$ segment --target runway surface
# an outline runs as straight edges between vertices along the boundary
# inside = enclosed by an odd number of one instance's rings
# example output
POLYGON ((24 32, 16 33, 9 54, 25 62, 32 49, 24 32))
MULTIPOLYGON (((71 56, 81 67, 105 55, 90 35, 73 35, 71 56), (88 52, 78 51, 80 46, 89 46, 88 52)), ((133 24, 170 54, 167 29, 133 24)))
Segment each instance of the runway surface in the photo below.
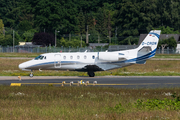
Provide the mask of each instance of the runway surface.
POLYGON ((50 85, 48 84, 57 85, 62 85, 62 82, 65 81, 64 87, 65 86, 69 86, 71 81, 73 81, 73 86, 77 86, 78 81, 79 81, 83 80, 85 84, 87 80, 90 83, 87 85, 93 85, 93 81, 97 81, 97 85, 96 83, 95 86, 106 86, 110 87, 127 88, 159 88, 176 87, 180 87, 180 76, 127 76, 129 77, 123 76, 105 76, 89 77, 64 76, 35 76, 32 78, 28 77, 21 77, 21 81, 17 76, 11 77, 1 76, 0 79, 0 85, 10 85, 13 83, 17 83, 23 85, 50 85))

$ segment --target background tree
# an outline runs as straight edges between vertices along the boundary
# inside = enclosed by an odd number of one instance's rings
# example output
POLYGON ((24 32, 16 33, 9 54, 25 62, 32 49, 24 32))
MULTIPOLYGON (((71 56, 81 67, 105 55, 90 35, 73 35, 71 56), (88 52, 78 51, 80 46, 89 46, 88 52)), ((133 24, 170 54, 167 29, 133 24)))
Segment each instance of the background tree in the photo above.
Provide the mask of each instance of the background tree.
POLYGON ((81 41, 76 39, 72 39, 71 41, 67 41, 62 37, 61 39, 57 41, 57 46, 59 47, 63 46, 64 47, 75 47, 79 46, 80 47, 82 43, 82 47, 85 47, 86 45, 84 41, 83 40, 81 44, 81 41))
POLYGON ((78 26, 79 30, 78 30, 80 34, 85 34, 85 17, 82 11, 82 9, 81 9, 78 16, 78 26))
POLYGON ((31 42, 32 38, 33 40, 34 34, 36 31, 32 29, 32 30, 27 31, 23 33, 22 37, 23 37, 25 42, 31 42))
POLYGON ((158 44, 158 47, 161 47, 161 45, 165 45, 166 43, 166 48, 169 47, 171 49, 176 49, 177 45, 177 43, 175 39, 173 38, 175 37, 170 37, 172 38, 160 40, 158 44))
POLYGON ((97 21, 95 27, 96 29, 99 33, 99 39, 98 37, 99 41, 102 41, 100 42, 104 43, 108 42, 108 37, 107 39, 108 33, 108 28, 107 30, 108 26, 108 18, 107 20, 108 16, 108 15, 104 9, 100 8, 98 11, 98 15, 97 13, 96 18, 97 21))
POLYGON ((32 41, 33 44, 38 45, 49 46, 49 45, 53 46, 55 43, 55 39, 53 34, 45 33, 36 33, 33 38, 32 41))
MULTIPOLYGON (((95 23, 96 25, 95 20, 96 22, 95 17, 94 19, 92 14, 85 14, 85 25, 86 29, 85 27, 86 35, 86 44, 87 44, 93 40, 89 39, 89 34, 91 36, 95 36, 92 31, 93 30, 95 29, 95 23)), ((96 41, 95 39, 94 41, 96 41)))
POLYGON ((89 35, 89 43, 97 43, 98 42, 98 38, 99 34, 97 30, 94 28, 96 27, 92 28, 93 29, 89 30, 90 37, 89 35))
POLYGON ((161 34, 179 34, 178 30, 174 31, 174 28, 170 28, 169 26, 165 27, 164 26, 160 26, 159 28, 156 28, 161 30, 161 34))
POLYGON ((4 25, 2 19, 0 19, 0 35, 3 35, 4 33, 4 25))
POLYGON ((0 36, 0 45, 3 46, 13 46, 13 44, 12 39, 13 39, 11 35, 7 35, 5 36, 0 36))
POLYGON ((139 9, 140 13, 139 11, 139 18, 138 16, 139 22, 138 27, 139 33, 147 33, 151 30, 152 30, 153 27, 157 27, 161 26, 161 21, 160 16, 161 18, 161 14, 160 12, 159 14, 157 9, 162 6, 158 6, 158 1, 156 0, 147 0, 145 1, 143 0, 138 3, 140 8, 139 9))
MULTIPOLYGON (((117 1, 109 0, 70 0, 60 0, 62 1, 54 0, 55 1, 47 0, 14 0, 16 1, 8 0, 0 0, 1 5, 0 10, 0 17, 3 21, 4 27, 13 30, 17 31, 18 34, 21 41, 30 41, 29 33, 32 29, 38 32, 54 33, 55 30, 61 31, 60 33, 63 37, 63 34, 79 34, 88 32, 89 36, 89 42, 98 42, 98 38, 102 40, 99 42, 109 43, 110 39, 106 36, 111 36, 113 41, 119 41, 115 43, 120 43, 129 36, 138 36, 143 33, 147 33, 154 28, 167 29, 171 30, 165 32, 168 33, 172 31, 176 31, 180 32, 180 0, 121 0, 117 1)), ((4 32, 4 33, 12 35, 12 33, 4 32)), ((83 41, 85 41, 85 37, 83 37, 83 41)), ((67 38, 64 39, 67 41, 67 38)))
POLYGON ((1 15, 0 17, 3 19, 5 26, 12 27, 14 28, 18 25, 19 21, 19 16, 21 16, 21 9, 20 11, 21 0, 11 1, 13 0, 1 0, 0 2, 2 6, 1 7, 0 11, 1 15))
POLYGON ((23 31, 27 31, 33 28, 32 24, 28 21, 26 20, 24 20, 20 22, 18 26, 18 30, 23 31))
POLYGON ((138 32, 139 26, 139 22, 140 12, 140 8, 139 4, 135 2, 131 2, 130 0, 122 0, 122 2, 118 4, 117 10, 118 9, 115 15, 115 16, 117 19, 116 24, 119 28, 118 36, 124 36, 137 35, 140 33, 138 32))
POLYGON ((138 41, 139 41, 138 37, 134 37, 130 36, 128 37, 118 43, 121 45, 138 45, 138 41))

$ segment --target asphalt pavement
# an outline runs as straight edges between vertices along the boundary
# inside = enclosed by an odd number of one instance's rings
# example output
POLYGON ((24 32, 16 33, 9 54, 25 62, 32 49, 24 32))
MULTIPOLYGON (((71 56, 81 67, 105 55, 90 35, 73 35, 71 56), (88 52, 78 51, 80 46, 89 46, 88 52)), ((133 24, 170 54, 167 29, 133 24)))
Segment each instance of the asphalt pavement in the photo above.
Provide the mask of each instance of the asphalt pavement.
POLYGON ((16 76, 9 77, 5 76, 1 76, 0 79, 0 84, 3 85, 10 85, 13 83, 17 83, 23 85, 45 85, 49 84, 54 85, 62 85, 63 82, 65 87, 70 85, 70 82, 73 82, 73 85, 71 86, 75 86, 79 85, 76 83, 80 83, 80 85, 84 85, 83 83, 89 82, 88 86, 89 85, 108 87, 127 88, 163 88, 176 87, 180 87, 180 76, 98 76, 94 77, 74 76, 35 76, 31 78, 27 76, 22 76, 21 78, 16 76), (92 83, 96 83, 97 81, 97 85, 92 83))

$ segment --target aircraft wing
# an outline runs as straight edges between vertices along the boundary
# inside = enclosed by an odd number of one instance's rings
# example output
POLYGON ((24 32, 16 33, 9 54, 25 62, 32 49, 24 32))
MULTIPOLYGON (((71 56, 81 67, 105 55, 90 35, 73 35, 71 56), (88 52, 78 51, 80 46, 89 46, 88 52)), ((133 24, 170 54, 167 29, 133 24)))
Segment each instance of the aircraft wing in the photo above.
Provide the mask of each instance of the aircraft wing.
POLYGON ((119 67, 118 65, 108 64, 98 64, 94 65, 87 65, 82 68, 76 69, 76 71, 81 71, 85 72, 90 71, 104 71, 116 68, 120 68, 119 67))
POLYGON ((98 64, 96 65, 104 71, 112 69, 119 68, 119 65, 113 64, 98 64))

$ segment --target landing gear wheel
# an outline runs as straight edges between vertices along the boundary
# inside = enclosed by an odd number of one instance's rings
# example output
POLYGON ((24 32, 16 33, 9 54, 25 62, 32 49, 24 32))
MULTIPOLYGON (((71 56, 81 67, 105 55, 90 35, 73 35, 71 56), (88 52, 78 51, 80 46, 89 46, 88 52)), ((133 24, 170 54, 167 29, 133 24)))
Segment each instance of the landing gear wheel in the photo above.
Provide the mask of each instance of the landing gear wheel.
POLYGON ((89 77, 94 77, 95 75, 95 73, 93 72, 88 72, 89 77))
POLYGON ((28 76, 33 77, 33 73, 29 73, 31 74, 28 76))

